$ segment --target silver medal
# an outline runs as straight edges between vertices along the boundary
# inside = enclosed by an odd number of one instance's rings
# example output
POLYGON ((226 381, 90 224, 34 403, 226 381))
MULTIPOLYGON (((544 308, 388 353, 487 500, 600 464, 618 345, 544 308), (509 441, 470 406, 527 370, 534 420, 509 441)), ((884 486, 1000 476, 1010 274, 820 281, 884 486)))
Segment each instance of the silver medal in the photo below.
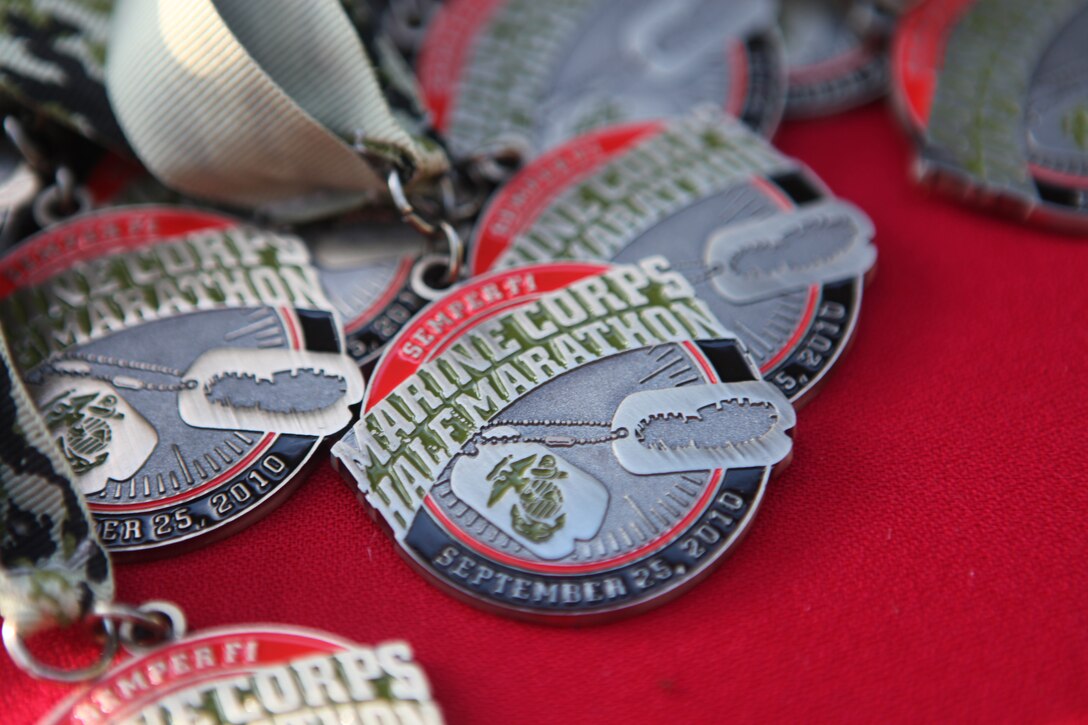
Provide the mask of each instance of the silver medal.
POLYGON ((477 227, 472 268, 476 273, 554 259, 607 260, 626 264, 662 254, 689 281, 717 319, 745 343, 764 375, 796 403, 816 387, 848 343, 859 311, 864 278, 875 262, 874 228, 865 214, 849 203, 836 199, 808 169, 780 154, 740 125, 712 112, 665 124, 620 127, 583 136, 526 168, 494 199, 477 227))
POLYGON ((585 131, 609 124, 682 115, 694 106, 708 102, 735 115, 763 134, 772 135, 780 119, 785 99, 784 53, 775 21, 775 4, 764 0, 680 0, 664 3, 647 0, 579 0, 561 3, 542 3, 531 0, 460 0, 444 6, 429 28, 418 69, 421 83, 437 129, 443 133, 454 156, 467 159, 512 152, 525 161, 585 131))
POLYGON ((241 226, 213 215, 172 207, 135 207, 85 216, 38 234, 0 260, 5 288, 0 296, 0 310, 17 359, 55 439, 77 475, 77 483, 87 497, 102 542, 114 552, 161 552, 180 544, 210 541, 282 498, 301 478, 301 471, 326 439, 350 423, 350 407, 362 398, 362 380, 356 365, 345 353, 339 323, 301 240, 241 226))

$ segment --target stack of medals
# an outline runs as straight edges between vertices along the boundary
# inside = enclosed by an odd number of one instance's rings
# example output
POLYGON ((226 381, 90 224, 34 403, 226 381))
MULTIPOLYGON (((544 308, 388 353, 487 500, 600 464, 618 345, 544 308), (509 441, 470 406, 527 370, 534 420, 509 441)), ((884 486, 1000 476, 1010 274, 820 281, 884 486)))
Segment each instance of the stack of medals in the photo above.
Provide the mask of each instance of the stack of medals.
POLYGON ((332 449, 340 469, 417 568, 455 595, 514 616, 549 621, 588 621, 647 608, 694 581, 732 548, 752 521, 769 481, 791 459, 795 404, 810 397, 848 344, 856 322, 866 275, 874 265, 873 226, 862 212, 835 197, 810 171, 766 143, 784 115, 821 115, 857 105, 883 94, 888 13, 869 7, 868 24, 848 22, 859 10, 840 3, 690 2, 668 4, 598 0, 542 4, 517 0, 454 0, 420 12, 427 28, 407 35, 425 99, 455 161, 485 175, 497 158, 524 166, 493 195, 471 231, 469 280, 423 309, 389 342, 369 378, 359 423, 332 449))
MULTIPOLYGON (((276 112, 261 118, 270 156, 198 135, 193 163, 156 135, 183 101, 142 102, 167 84, 207 115, 232 105, 189 74, 173 79, 155 38, 131 44, 115 37, 109 53, 147 59, 157 72, 103 70, 110 4, 73 0, 55 13, 0 12, 0 31, 44 43, 73 68, 43 75, 29 43, 0 54, 0 87, 21 110, 4 122, 11 148, 0 147, 0 242, 23 239, 0 260, 0 316, 12 360, 52 442, 57 481, 70 480, 69 513, 78 518, 81 494, 95 523, 85 542, 121 556, 158 556, 215 540, 271 511, 331 444, 332 461, 411 564, 452 595, 508 615, 548 622, 585 622, 641 611, 685 590, 733 550, 792 455, 796 408, 810 401, 851 342, 876 252, 869 218, 768 142, 783 119, 831 115, 882 97, 892 75, 897 105, 920 141, 924 172, 1068 225, 1083 222, 1088 174, 1085 58, 1075 39, 1088 31, 1085 0, 1052 0, 1030 11, 1013 0, 908 3, 889 0, 407 0, 282 3, 264 19, 242 5, 195 0, 188 7, 238 45, 219 59, 276 112), (373 81, 321 99, 327 73, 288 63, 290 42, 309 41, 308 12, 321 16, 331 47, 350 43, 340 77, 373 81), (42 158, 31 138, 52 143, 40 127, 65 126, 89 139, 42 158), (278 175, 284 117, 305 153, 283 162, 297 177, 278 175), (1012 43, 1020 60, 994 83, 979 82, 1012 43), (366 96, 350 146, 340 112, 366 96), (91 142, 111 150, 100 164, 86 163, 91 142), (330 162, 327 179, 311 166, 309 153, 330 162), (93 200, 99 210, 55 223, 93 200), (414 62, 417 85, 392 44, 414 62)), ((270 625, 217 629, 184 638, 184 620, 168 605, 121 609, 107 601, 97 617, 146 625, 167 620, 176 639, 133 657, 54 712, 52 722, 286 721, 305 714, 329 722, 439 722, 426 679, 403 642, 364 648, 330 635, 270 625), (136 698, 123 685, 136 677, 150 686, 136 698)), ((168 21, 182 7, 169 0, 116 0, 128 30, 154 4, 168 21)), ((26 668, 38 675, 17 631, 5 621, 5 644, 26 668)), ((20 517, 34 502, 9 492, 0 505, 20 517)), ((253 141, 226 122, 214 131, 235 144, 253 141)), ((11 525, 4 541, 27 534, 11 525)))
POLYGON ((532 162, 495 196, 475 229, 471 280, 421 311, 389 344, 369 381, 360 422, 333 449, 344 471, 414 563, 447 589, 509 613, 533 618, 582 619, 642 608, 693 581, 731 549, 752 521, 771 478, 791 457, 795 402, 812 392, 848 344, 857 317, 865 275, 875 262, 871 224, 861 211, 835 198, 807 169, 780 154, 740 123, 711 110, 672 120, 609 127, 569 141, 532 162))

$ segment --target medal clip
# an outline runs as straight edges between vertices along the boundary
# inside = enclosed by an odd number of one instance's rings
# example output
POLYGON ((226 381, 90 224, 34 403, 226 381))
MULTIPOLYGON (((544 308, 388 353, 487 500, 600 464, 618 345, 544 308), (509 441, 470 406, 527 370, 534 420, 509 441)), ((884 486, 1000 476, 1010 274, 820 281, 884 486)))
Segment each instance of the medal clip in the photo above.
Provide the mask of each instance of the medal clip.
POLYGON ((117 388, 132 390, 143 390, 146 386, 144 382, 131 376, 119 375, 112 378, 112 384, 117 388))

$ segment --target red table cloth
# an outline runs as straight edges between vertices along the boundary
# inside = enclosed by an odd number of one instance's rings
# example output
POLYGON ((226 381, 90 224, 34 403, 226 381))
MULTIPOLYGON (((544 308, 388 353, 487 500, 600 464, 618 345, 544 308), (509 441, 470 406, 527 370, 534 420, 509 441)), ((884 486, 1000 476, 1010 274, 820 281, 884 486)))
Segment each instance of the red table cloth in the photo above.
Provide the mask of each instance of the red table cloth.
MULTIPOLYGON (((771 486, 747 539, 703 583, 659 609, 614 623, 571 630, 519 622, 462 605, 413 572, 326 462, 282 507, 242 533, 198 551, 161 561, 116 566, 119 600, 170 599, 184 608, 194 629, 248 622, 279 622, 324 629, 367 644, 398 637, 410 640, 450 723, 931 721, 1046 722, 1088 721, 1088 447, 1088 240, 1035 229, 930 195, 910 182, 911 145, 883 105, 824 120, 787 123, 775 142, 808 164, 840 195, 866 210, 877 226, 878 269, 865 297, 855 342, 818 396, 799 413, 794 462, 771 486)), ((31 679, 0 654, 0 723, 32 722, 72 689, 31 679)))

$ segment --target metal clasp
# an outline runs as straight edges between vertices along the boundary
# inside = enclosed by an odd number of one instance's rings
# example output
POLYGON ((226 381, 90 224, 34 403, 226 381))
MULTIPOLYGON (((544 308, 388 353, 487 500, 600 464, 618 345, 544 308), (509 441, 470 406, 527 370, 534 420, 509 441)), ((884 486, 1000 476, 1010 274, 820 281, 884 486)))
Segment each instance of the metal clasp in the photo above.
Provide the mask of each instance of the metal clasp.
POLYGON ((102 648, 97 661, 88 666, 74 669, 62 669, 41 663, 29 650, 15 618, 5 618, 2 627, 2 637, 5 648, 15 663, 34 678, 74 684, 97 679, 110 667, 122 644, 129 650, 138 653, 158 644, 184 636, 187 630, 186 617, 176 605, 163 601, 151 601, 137 607, 110 602, 96 603, 85 621, 101 624, 104 637, 102 648))
POLYGON ((388 172, 386 181, 393 202, 403 221, 409 224, 426 238, 428 246, 423 259, 417 267, 421 272, 417 275, 420 283, 435 290, 432 285, 427 284, 423 272, 429 264, 433 265, 435 258, 444 258, 438 250, 438 243, 444 240, 446 248, 444 256, 446 270, 438 286, 447 287, 459 279, 463 266, 465 254, 464 244, 459 234, 448 221, 440 220, 433 222, 423 217, 412 204, 406 195, 400 173, 394 168, 388 172))

